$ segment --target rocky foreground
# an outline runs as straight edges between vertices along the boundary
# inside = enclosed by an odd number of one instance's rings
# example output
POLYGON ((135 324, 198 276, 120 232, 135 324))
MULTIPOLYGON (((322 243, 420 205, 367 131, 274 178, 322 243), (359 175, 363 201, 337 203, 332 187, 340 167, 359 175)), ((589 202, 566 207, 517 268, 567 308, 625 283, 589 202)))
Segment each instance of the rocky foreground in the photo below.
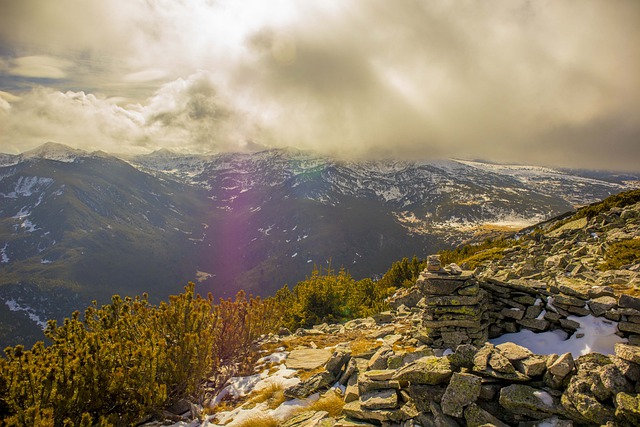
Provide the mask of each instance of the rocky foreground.
MULTIPOLYGON (((640 203, 622 208, 614 208, 589 220, 579 218, 553 230, 550 224, 536 232, 534 238, 522 239, 470 272, 453 265, 442 268, 434 261, 411 289, 402 290, 389 301, 392 310, 370 318, 353 320, 343 325, 323 325, 265 338, 262 347, 265 354, 252 377, 230 379, 228 387, 205 402, 206 410, 192 406, 189 413, 198 419, 180 421, 174 426, 280 426, 285 427, 426 426, 640 426, 640 299, 637 295, 640 265, 637 261, 614 270, 600 271, 611 243, 640 238, 640 203), (535 354, 526 347, 508 341, 496 345, 487 341, 507 334, 524 332, 539 337, 554 333, 566 340, 567 350, 553 354, 535 354), (331 409, 318 404, 331 399, 341 404, 331 409), (593 348, 608 349, 599 353, 591 352, 593 348), (598 330, 589 329, 586 325, 598 325, 598 330), (282 399, 273 401, 278 392, 282 399)), ((175 421, 153 423, 172 425, 175 421)))

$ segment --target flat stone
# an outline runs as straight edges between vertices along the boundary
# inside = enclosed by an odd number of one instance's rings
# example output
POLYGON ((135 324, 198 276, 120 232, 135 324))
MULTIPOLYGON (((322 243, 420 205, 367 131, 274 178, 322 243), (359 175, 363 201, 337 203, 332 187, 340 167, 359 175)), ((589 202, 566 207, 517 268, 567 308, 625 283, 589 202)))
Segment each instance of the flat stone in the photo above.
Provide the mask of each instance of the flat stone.
POLYGON ((409 396, 416 406, 417 409, 422 412, 426 412, 430 411, 429 402, 433 401, 440 402, 445 393, 445 389, 443 386, 427 385, 413 385, 413 384, 408 387, 409 396))
POLYGON ((618 303, 619 307, 624 308, 628 308, 640 311, 640 298, 635 297, 625 294, 621 294, 618 300, 618 303))
POLYGON ((440 406, 437 402, 431 401, 429 404, 430 408, 429 408, 435 419, 435 425, 438 427, 459 427, 459 424, 451 417, 443 413, 440 406))
POLYGON ((566 330, 573 331, 575 331, 581 326, 580 323, 572 320, 566 319, 560 319, 559 322, 562 328, 566 330))
POLYGON ((346 416, 360 420, 372 420, 381 422, 382 421, 393 421, 398 422, 406 419, 406 415, 401 409, 393 410, 384 409, 376 410, 369 410, 362 407, 359 401, 353 401, 344 405, 343 412, 346 416))
POLYGON ((628 322, 619 322, 618 325, 618 330, 622 332, 627 332, 631 333, 640 334, 640 324, 636 323, 628 322))
POLYGON ((310 370, 315 369, 325 364, 329 360, 332 355, 331 351, 323 349, 302 349, 298 350, 292 350, 287 358, 285 362, 286 367, 290 369, 301 369, 310 370))
POLYGON ((557 303, 566 305, 571 306, 582 307, 585 305, 585 301, 581 299, 574 297, 560 294, 554 296, 554 303, 557 303))
POLYGON ((617 302, 615 298, 611 296, 601 296, 588 302, 588 306, 595 316, 601 316, 609 310, 617 306, 617 302))
POLYGON ((537 331, 544 331, 548 329, 550 325, 549 321, 542 319, 523 319, 516 322, 525 328, 537 331))
POLYGON ((620 372, 633 382, 637 382, 640 381, 640 366, 627 360, 625 360, 615 355, 609 355, 609 358, 614 365, 620 370, 620 372))
POLYGON ((338 419, 334 425, 334 427, 376 427, 376 425, 362 421, 355 420, 346 418, 342 419, 338 419))
POLYGON ((360 398, 361 407, 368 410, 385 409, 395 409, 398 404, 398 399, 396 390, 390 389, 385 390, 378 390, 369 392, 361 395, 360 398))
POLYGON ((358 378, 358 388, 360 394, 364 394, 374 390, 393 389, 400 389, 401 386, 399 380, 384 380, 376 381, 364 378, 358 378))
POLYGON ((520 320, 524 317, 525 313, 523 310, 514 308, 505 308, 500 311, 500 314, 506 318, 514 319, 516 320, 520 320))
POLYGON ((389 380, 392 378, 396 371, 392 369, 388 369, 384 370, 372 370, 361 373, 360 379, 366 379, 376 381, 380 381, 389 380))
POLYGON ((348 363, 351 358, 351 353, 346 351, 338 350, 333 352, 329 359, 325 365, 325 369, 333 374, 336 378, 340 377, 343 367, 348 363))
POLYGON ((387 361, 389 357, 393 354, 392 348, 388 346, 382 346, 376 351, 369 361, 368 366, 368 370, 378 370, 387 368, 387 361))
POLYGON ((464 408, 478 399, 481 388, 482 378, 471 374, 461 373, 454 373, 442 398, 441 404, 441 408, 444 413, 456 417, 462 417, 464 408))
POLYGON ((426 300, 427 306, 464 306, 475 305, 479 303, 484 295, 480 293, 476 296, 459 296, 453 295, 441 296, 428 296, 426 300))
POLYGON ((418 282, 417 284, 424 294, 431 295, 452 295, 458 289, 465 286, 465 283, 468 277, 458 276, 430 275, 427 275, 424 280, 418 282))
POLYGON ((640 364, 640 347, 626 344, 622 343, 616 343, 614 347, 615 352, 616 356, 633 363, 640 364))
POLYGON ((409 381, 413 384, 419 384, 434 385, 446 382, 451 377, 452 373, 451 365, 447 357, 427 356, 416 361, 399 369, 394 376, 394 380, 405 381, 409 381))
POLYGON ((500 344, 495 347, 511 362, 524 359, 529 357, 533 354, 530 350, 526 348, 511 342, 500 344))
POLYGON ((551 414, 559 414, 563 412, 558 399, 546 392, 526 385, 514 384, 507 387, 502 388, 500 392, 499 402, 502 407, 516 414, 520 414, 528 416, 535 419, 542 419, 547 417, 551 414))

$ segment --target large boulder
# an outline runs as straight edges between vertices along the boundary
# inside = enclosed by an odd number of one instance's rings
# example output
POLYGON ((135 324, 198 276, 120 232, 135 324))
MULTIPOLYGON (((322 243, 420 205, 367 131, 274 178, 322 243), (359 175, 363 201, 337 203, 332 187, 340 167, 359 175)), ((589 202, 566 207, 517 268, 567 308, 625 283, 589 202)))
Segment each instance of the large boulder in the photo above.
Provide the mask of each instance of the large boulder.
POLYGON ((446 357, 427 356, 405 366, 399 369, 394 376, 393 379, 401 381, 408 381, 414 384, 419 384, 434 385, 443 383, 449 380, 452 374, 452 368, 448 358, 446 357))
POLYGON ((454 373, 444 394, 441 401, 441 408, 444 413, 456 417, 462 417, 464 408, 478 399, 481 389, 482 378, 471 374, 463 373, 454 373))

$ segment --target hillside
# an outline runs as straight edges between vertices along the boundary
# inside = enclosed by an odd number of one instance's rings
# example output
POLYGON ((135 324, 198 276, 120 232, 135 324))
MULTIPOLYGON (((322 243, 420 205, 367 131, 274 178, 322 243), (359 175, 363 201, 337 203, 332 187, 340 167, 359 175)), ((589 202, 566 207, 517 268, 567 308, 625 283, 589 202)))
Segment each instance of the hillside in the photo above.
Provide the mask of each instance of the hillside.
POLYGON ((132 295, 148 292, 157 303, 191 280, 216 297, 233 297, 241 288, 254 295, 270 296, 285 284, 295 285, 317 268, 345 268, 356 278, 379 277, 395 260, 416 255, 421 257, 456 244, 532 224, 629 188, 635 178, 631 175, 557 170, 531 166, 495 165, 457 160, 421 162, 377 161, 348 162, 294 150, 271 150, 250 154, 232 153, 204 156, 175 154, 166 150, 126 159, 100 152, 90 153, 50 142, 28 153, 0 157, 0 341, 2 345, 36 341, 47 318, 61 320, 71 312, 86 306, 94 299, 105 304, 113 293, 132 295))
MULTIPOLYGON (((47 332, 55 344, 47 349, 36 346, 31 353, 20 348, 8 349, 9 361, 3 369, 16 383, 0 391, 0 412, 33 401, 31 376, 20 380, 24 363, 33 363, 32 375, 42 375, 68 387, 69 378, 54 370, 56 358, 68 359, 87 392, 78 394, 76 406, 68 407, 53 399, 45 400, 61 420, 64 414, 91 419, 84 404, 107 410, 104 421, 135 420, 145 413, 143 426, 199 427, 223 426, 342 427, 365 426, 613 426, 630 427, 640 424, 640 297, 636 296, 640 287, 640 190, 614 196, 579 210, 573 215, 543 223, 506 239, 446 252, 427 258, 425 271, 387 300, 387 311, 339 323, 322 323, 292 332, 279 326, 292 310, 303 317, 328 311, 321 297, 332 301, 331 292, 350 292, 344 287, 363 286, 345 274, 312 277, 286 297, 280 291, 274 299, 246 301, 242 295, 215 308, 209 325, 210 301, 193 297, 193 287, 156 309, 141 300, 114 300, 111 306, 88 310, 86 333, 77 318, 47 332), (152 402, 146 397, 119 399, 117 389, 128 390, 137 382, 160 393, 152 402), (109 400, 91 398, 92 393, 103 393, 98 384, 104 384, 120 406, 117 413, 108 410, 109 400), (141 376, 121 376, 118 359, 124 356, 132 372, 149 373, 141 376), (148 335, 154 352, 149 354, 138 334, 148 335), (217 342, 214 354, 197 352, 217 342), (188 389, 170 381, 177 376, 188 385, 188 389), (461 267, 441 260, 458 257, 461 267), (161 411, 157 405, 164 401, 171 406, 161 411), (100 358, 103 350, 118 357, 100 358), (189 366, 189 379, 180 373, 189 366), (157 365, 147 363, 154 353, 157 365), (115 369, 115 376, 99 369, 115 369), (84 352, 81 358, 68 350, 84 352), (48 363, 39 363, 39 357, 47 357, 48 363), (165 384, 173 391, 165 395, 165 384)), ((363 304, 359 296, 352 301, 363 304)))

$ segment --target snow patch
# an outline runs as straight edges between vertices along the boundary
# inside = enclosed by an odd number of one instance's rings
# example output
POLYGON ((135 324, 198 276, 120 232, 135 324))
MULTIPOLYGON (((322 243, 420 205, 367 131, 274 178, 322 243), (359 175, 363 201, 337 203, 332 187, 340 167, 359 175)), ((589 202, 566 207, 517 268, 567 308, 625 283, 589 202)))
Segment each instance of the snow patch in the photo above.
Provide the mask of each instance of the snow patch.
POLYGON ((548 407, 553 407, 553 399, 551 395, 545 391, 540 390, 536 390, 533 394, 548 407))
POLYGON ((0 263, 9 263, 10 259, 7 254, 6 251, 8 247, 8 243, 5 243, 4 247, 1 249, 0 250, 0 263))
POLYGON ((5 300, 5 303, 8 307, 10 311, 23 311, 28 315, 29 319, 36 323, 40 328, 44 330, 47 326, 46 321, 44 321, 39 317, 34 309, 28 306, 24 306, 19 304, 18 302, 13 299, 5 300))
POLYGON ((539 333, 524 329, 517 333, 505 334, 489 341, 495 345, 510 342, 526 347, 534 353, 544 355, 571 352, 574 358, 593 352, 606 355, 614 353, 614 344, 620 342, 627 342, 627 340, 616 335, 617 329, 616 323, 590 315, 582 317, 569 315, 566 319, 578 322, 580 326, 574 334, 567 339, 568 333, 558 330, 539 333), (585 334, 580 338, 576 337, 585 334))

